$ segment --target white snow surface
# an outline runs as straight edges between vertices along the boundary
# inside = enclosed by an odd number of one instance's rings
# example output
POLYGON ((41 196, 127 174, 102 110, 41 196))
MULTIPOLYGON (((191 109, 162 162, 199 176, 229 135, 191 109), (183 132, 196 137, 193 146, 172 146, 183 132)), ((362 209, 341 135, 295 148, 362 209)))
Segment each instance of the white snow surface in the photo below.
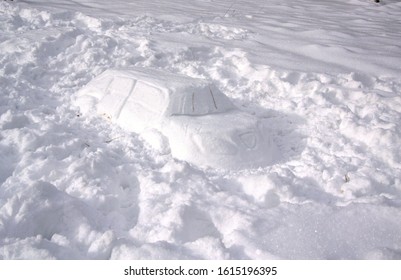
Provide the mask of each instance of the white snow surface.
MULTIPOLYGON (((127 68, 107 70, 79 90, 74 99, 75 103, 84 115, 97 114, 119 125, 129 131, 148 135, 149 129, 155 137, 151 138, 150 144, 154 146, 154 139, 159 135, 157 143, 164 142, 164 146, 171 151, 173 157, 201 167, 236 169, 255 167, 260 167, 273 163, 277 153, 277 148, 273 141, 268 129, 263 125, 263 121, 254 116, 235 107, 228 97, 204 79, 197 79, 164 71, 148 68, 131 67, 127 68)), ((158 143, 155 147, 160 149, 158 143)), ((144 140, 150 139, 145 136, 144 140)))
POLYGON ((0 1, 0 259, 17 259, 401 259, 401 22, 399 18, 401 1, 383 0, 379 4, 366 0, 280 0, 264 1, 226 0, 114 1, 99 0, 19 1, 0 1), (144 136, 128 131, 94 114, 82 116, 72 97, 92 79, 107 69, 132 66, 149 67, 211 81, 239 108, 264 120, 277 146, 278 160, 262 168, 235 170, 204 168, 173 158, 165 144, 151 132, 144 136))

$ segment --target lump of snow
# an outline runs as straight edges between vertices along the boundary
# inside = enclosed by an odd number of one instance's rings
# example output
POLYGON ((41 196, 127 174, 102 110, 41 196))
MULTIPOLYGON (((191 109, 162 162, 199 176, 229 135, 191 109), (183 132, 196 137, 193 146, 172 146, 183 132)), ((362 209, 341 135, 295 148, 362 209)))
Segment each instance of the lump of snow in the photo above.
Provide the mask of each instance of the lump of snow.
POLYGON ((75 99, 76 103, 84 114, 96 113, 104 116, 127 130, 141 134, 150 129, 157 130, 168 139, 172 155, 176 158, 201 166, 206 166, 220 168, 239 168, 265 165, 271 163, 276 149, 267 131, 256 117, 241 111, 233 105, 229 98, 208 81, 148 68, 109 69, 97 77, 77 93, 75 99))

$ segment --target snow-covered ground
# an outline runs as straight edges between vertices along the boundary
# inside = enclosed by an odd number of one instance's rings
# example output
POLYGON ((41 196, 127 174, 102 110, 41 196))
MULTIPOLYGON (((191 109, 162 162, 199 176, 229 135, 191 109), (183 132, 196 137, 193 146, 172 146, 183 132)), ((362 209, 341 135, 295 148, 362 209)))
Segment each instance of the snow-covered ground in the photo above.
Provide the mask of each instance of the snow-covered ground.
POLYGON ((99 0, 17 1, 0 1, 0 258, 7 259, 259 259, 401 259, 401 23, 400 19, 401 1, 383 0, 379 5, 369 0, 231 0, 150 0, 122 1, 99 0), (232 100, 237 107, 264 120, 277 146, 278 157, 273 164, 262 168, 235 170, 201 168, 173 158, 171 154, 152 148, 142 136, 125 130, 99 116, 82 114, 72 101, 77 91, 106 69, 130 66, 149 67, 209 80, 232 100))

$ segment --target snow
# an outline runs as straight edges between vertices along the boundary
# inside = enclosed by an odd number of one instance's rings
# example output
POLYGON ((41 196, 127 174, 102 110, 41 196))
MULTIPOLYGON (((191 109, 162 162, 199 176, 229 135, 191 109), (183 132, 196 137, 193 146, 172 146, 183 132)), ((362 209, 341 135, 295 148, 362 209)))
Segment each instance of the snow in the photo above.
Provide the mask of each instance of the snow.
MULTIPOLYGON (((401 24, 399 17, 400 1, 384 0, 379 4, 363 0, 229 1, 217 0, 131 1, 45 1, 0 2, 0 193, 0 258, 13 259, 401 259, 401 153, 400 149, 401 83, 401 24), (106 69, 141 67, 209 81, 243 113, 263 121, 263 130, 273 137, 277 158, 261 168, 224 169, 201 166, 173 156, 174 152, 157 129, 138 134, 94 114, 85 114, 74 103, 76 94, 106 69)), ((219 114, 202 115, 213 118, 219 114)), ((201 129, 216 129, 212 126, 201 129)))
POLYGON ((125 120, 120 119, 123 115, 140 110, 134 118, 144 118, 143 122, 148 122, 152 119, 152 115, 157 114, 157 118, 184 115, 198 116, 202 115, 224 113, 235 108, 228 98, 211 84, 205 80, 192 78, 167 72, 149 68, 132 68, 107 70, 81 89, 77 94, 77 106, 82 107, 83 111, 97 111, 98 114, 107 114, 111 119, 115 119, 119 124, 128 128, 133 122, 130 125, 128 115, 125 120), (96 100, 90 102, 91 98, 96 100))
POLYGON ((277 154, 276 147, 269 134, 259 119, 236 108, 227 97, 213 85, 202 79, 197 79, 149 68, 131 68, 107 70, 77 92, 75 102, 85 116, 96 114, 112 121, 129 131, 135 132, 139 134, 145 133, 144 140, 150 139, 149 144, 161 151, 170 148, 171 154, 174 158, 186 161, 200 167, 208 167, 234 169, 267 165, 272 163, 277 154), (152 136, 147 132, 152 131, 152 136))

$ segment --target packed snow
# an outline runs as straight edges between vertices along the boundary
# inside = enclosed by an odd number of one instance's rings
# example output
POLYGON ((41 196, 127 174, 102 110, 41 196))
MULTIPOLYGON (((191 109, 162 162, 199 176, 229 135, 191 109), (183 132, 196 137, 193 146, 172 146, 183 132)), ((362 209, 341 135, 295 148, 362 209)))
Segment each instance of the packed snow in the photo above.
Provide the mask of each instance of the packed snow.
MULTIPOLYGON (((20 1, 0 1, 0 258, 5 259, 401 259, 401 22, 399 18, 401 2, 394 0, 371 1, 367 0, 281 0, 263 1, 227 0, 115 1, 98 0, 20 1), (133 67, 208 82, 240 113, 263 122, 261 130, 271 136, 276 156, 267 164, 259 167, 219 168, 175 156, 173 149, 163 135, 179 139, 174 127, 164 126, 162 134, 157 126, 142 133, 76 105, 76 97, 102 73, 115 69, 128 69, 133 67)), ((205 123, 204 118, 215 120, 220 114, 205 110, 200 116, 186 116, 180 123, 194 133, 205 123)), ((241 124, 243 118, 233 118, 232 123, 214 121, 203 129, 220 136, 229 125, 241 124)), ((154 75, 152 84, 157 84, 161 77, 154 75)))
POLYGON ((277 149, 268 132, 261 121, 254 116, 238 110, 222 92, 205 80, 192 78, 149 68, 135 68, 131 68, 107 70, 81 89, 77 94, 75 102, 80 109, 85 115, 96 114, 103 116, 129 131, 135 132, 140 135, 145 134, 142 138, 157 149, 166 151, 170 147, 171 154, 174 158, 189 162, 200 167, 209 167, 231 169, 236 169, 265 166, 272 163, 277 154, 277 149))

